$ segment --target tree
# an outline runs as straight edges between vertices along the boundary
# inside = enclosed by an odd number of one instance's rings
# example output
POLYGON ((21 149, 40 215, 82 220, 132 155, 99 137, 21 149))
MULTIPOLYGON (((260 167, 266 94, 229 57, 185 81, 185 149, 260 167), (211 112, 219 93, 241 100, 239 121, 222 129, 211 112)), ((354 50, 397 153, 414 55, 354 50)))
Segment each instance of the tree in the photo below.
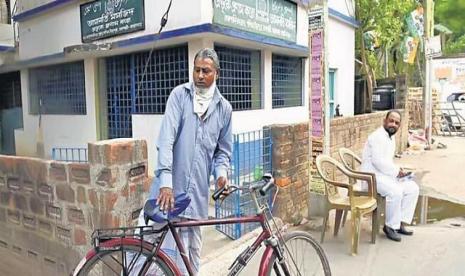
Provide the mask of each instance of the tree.
POLYGON ((465 11, 465 0, 458 0, 454 1, 446 0, 435 0, 435 24, 439 23, 445 26, 450 29, 453 33, 447 43, 445 49, 443 49, 444 53, 447 54, 465 53, 465 24, 463 24, 463 15, 465 11))
POLYGON ((362 71, 366 78, 367 82, 367 103, 368 101, 367 111, 371 111, 372 106, 371 99, 373 92, 373 88, 376 87, 376 77, 381 71, 381 67, 386 54, 390 55, 395 54, 390 51, 391 48, 400 44, 403 38, 403 34, 405 30, 405 15, 416 7, 415 0, 392 0, 388 1, 382 0, 355 0, 356 8, 356 19, 360 22, 360 26, 357 30, 356 35, 356 45, 357 53, 361 60, 362 66, 362 71), (371 51, 366 43, 366 32, 372 32, 376 38, 379 45, 378 51, 371 51))

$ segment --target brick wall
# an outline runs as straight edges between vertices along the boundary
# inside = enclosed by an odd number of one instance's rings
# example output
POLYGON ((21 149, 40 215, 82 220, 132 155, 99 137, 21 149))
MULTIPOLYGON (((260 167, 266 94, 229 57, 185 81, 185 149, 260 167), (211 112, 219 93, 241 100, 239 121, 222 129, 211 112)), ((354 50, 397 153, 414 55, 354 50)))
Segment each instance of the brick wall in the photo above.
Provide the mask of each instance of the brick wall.
MULTIPOLYGON (((423 94, 423 87, 415 87, 409 88, 408 95, 408 99, 409 119, 409 129, 422 129, 424 125, 423 94)), ((438 134, 440 130, 441 113, 440 106, 440 96, 437 90, 433 89, 432 91, 433 127, 433 134, 438 134)))
POLYGON ((273 143, 273 151, 272 155, 273 161, 273 170, 277 184, 280 188, 274 207, 274 211, 275 215, 283 219, 284 221, 296 224, 300 222, 302 218, 307 216, 308 208, 309 186, 309 179, 310 175, 309 168, 309 128, 308 123, 302 123, 293 125, 275 125, 271 126, 271 131, 273 143))
MULTIPOLYGON (((344 147, 348 148, 361 155, 365 143, 369 135, 375 130, 382 125, 382 122, 386 115, 387 111, 385 112, 379 112, 354 116, 352 117, 343 117, 332 119, 330 126, 330 152, 333 157, 339 159, 338 152, 339 148, 344 147)), ((406 149, 406 147, 408 136, 408 120, 405 115, 405 111, 402 110, 402 125, 400 130, 396 135, 397 151, 400 152, 406 149)))
POLYGON ((90 248, 90 239, 92 231, 97 228, 124 226, 131 224, 135 211, 141 207, 150 183, 147 174, 147 148, 145 140, 118 139, 89 144, 89 163, 73 163, 59 162, 30 158, 0 155, 0 250, 13 251, 20 260, 38 275, 68 275, 84 253, 90 248))

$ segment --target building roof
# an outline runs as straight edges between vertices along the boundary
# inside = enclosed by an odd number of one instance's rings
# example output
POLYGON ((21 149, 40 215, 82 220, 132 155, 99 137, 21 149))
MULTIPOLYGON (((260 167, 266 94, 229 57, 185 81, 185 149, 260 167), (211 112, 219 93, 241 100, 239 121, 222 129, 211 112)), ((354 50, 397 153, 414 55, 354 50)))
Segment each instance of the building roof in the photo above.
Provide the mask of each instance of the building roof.
POLYGON ((450 29, 445 26, 441 24, 435 24, 434 26, 434 30, 438 31, 438 32, 447 34, 451 34, 453 33, 450 29))

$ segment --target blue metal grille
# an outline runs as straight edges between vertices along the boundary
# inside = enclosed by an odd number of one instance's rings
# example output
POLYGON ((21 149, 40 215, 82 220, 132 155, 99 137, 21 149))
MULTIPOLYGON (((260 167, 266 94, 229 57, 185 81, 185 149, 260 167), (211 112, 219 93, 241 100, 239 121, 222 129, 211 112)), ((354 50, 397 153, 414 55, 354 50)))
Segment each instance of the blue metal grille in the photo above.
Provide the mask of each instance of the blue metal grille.
POLYGON ((85 82, 84 65, 82 61, 72 63, 62 64, 32 69, 30 71, 30 111, 33 115, 39 113, 43 114, 86 114, 85 82))
POLYGON ((146 52, 108 58, 106 62, 107 66, 107 82, 108 118, 109 138, 132 137, 132 127, 131 114, 163 114, 165 110, 167 99, 172 89, 178 85, 189 81, 188 72, 188 50, 186 45, 183 46, 153 51, 149 60, 148 58, 149 52, 146 52), (149 61, 146 68, 147 59, 149 61))
POLYGON ((285 107, 302 106, 302 62, 301 58, 285 56, 273 55, 272 60, 272 107, 275 108, 285 107))
POLYGON ((87 150, 87 148, 52 148, 52 159, 58 161, 72 162, 85 163, 88 161, 87 150))
POLYGON ((259 109, 262 107, 261 92, 261 77, 260 51, 255 51, 238 49, 219 46, 214 46, 220 62, 221 72, 217 85, 221 93, 231 104, 234 111, 245 110, 259 109))
POLYGON ((135 113, 150 114, 164 114, 166 103, 171 90, 178 85, 189 81, 188 70, 188 51, 187 47, 178 47, 155 51, 152 55, 149 63, 147 67, 145 75, 143 73, 146 60, 148 56, 148 52, 144 53, 140 53, 135 55, 136 92, 135 113))
POLYGON ((132 56, 127 55, 125 56, 121 56, 108 58, 106 63, 107 67, 107 84, 108 128, 108 138, 132 137, 132 122, 131 118, 132 108, 132 97, 131 93, 132 91, 131 86, 133 82, 131 74, 131 60, 133 60, 132 56))
POLYGON ((12 72, 14 73, 0 74, 0 110, 4 109, 8 109, 16 107, 22 107, 21 97, 21 93, 20 72, 12 72))
MULTIPOLYGON (((261 130, 243 133, 234 135, 233 153, 231 162, 232 166, 231 178, 230 180, 233 185, 246 187, 255 181, 260 180, 264 173, 271 173, 272 169, 271 158, 272 142, 269 127, 261 130)), ((256 208, 250 194, 236 192, 225 199, 222 204, 215 202, 215 212, 217 218, 240 217, 256 214, 256 208)), ((260 226, 258 223, 219 225, 215 228, 231 238, 236 239, 260 226)), ((260 197, 260 200, 268 200, 271 205, 271 194, 264 197, 260 197)))

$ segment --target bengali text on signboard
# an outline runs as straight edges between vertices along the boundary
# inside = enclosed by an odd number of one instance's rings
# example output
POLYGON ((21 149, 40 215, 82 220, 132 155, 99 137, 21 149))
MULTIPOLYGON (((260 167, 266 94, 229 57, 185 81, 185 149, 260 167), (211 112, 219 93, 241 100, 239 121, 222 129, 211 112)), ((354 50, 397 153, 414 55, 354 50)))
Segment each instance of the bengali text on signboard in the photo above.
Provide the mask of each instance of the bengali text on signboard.
POLYGON ((255 33, 285 40, 295 42, 297 29, 297 7, 296 3, 284 0, 214 0, 214 13, 213 22, 217 24, 235 28, 255 33))
POLYGON ((98 0, 80 5, 81 30, 82 42, 89 42, 109 37, 145 29, 144 10, 144 0, 98 0))
POLYGON ((323 31, 318 31, 312 32, 311 37, 311 59, 310 63, 311 69, 311 105, 312 133, 313 137, 323 137, 323 95, 322 91, 323 87, 323 51, 323 31))

